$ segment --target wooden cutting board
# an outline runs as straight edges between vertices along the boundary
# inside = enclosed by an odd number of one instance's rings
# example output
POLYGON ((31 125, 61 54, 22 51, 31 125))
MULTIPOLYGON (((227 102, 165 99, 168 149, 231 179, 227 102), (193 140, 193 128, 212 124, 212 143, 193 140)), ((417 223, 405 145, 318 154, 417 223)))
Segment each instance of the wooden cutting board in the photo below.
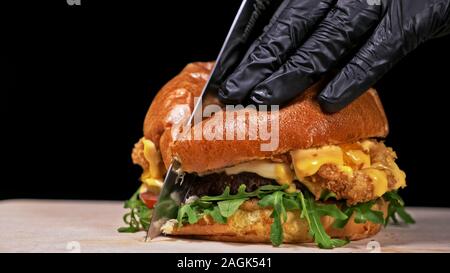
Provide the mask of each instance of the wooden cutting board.
POLYGON ((214 242, 160 237, 148 243, 144 242, 144 232, 132 234, 123 234, 116 231, 118 227, 122 226, 122 216, 125 212, 121 202, 87 201, 8 200, 0 202, 0 252, 241 252, 392 252, 450 252, 450 209, 444 208, 407 208, 416 220, 417 224, 409 226, 389 226, 376 236, 370 239, 353 242, 345 247, 332 250, 320 250, 312 244, 296 245, 283 245, 277 248, 269 245, 214 242))

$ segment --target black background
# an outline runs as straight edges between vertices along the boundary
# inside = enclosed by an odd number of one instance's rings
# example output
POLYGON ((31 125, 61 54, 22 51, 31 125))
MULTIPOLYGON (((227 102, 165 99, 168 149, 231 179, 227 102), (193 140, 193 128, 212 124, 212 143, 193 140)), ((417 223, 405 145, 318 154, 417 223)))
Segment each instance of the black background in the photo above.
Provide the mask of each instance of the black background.
MULTIPOLYGON (((152 98, 162 85, 175 75, 189 62, 213 60, 217 54, 239 5, 240 0, 188 1, 107 1, 81 0, 81 6, 68 6, 65 0, 49 1, 17 2, 17 6, 2 10, 9 14, 2 37, 7 49, 2 51, 2 61, 7 67, 0 94, 2 123, 2 156, 0 178, 0 199, 22 198, 126 199, 137 189, 140 168, 131 163, 130 154, 133 144, 142 136, 142 122, 152 98)), ((390 134, 386 142, 397 150, 399 166, 407 173, 408 187, 401 192, 409 205, 432 206, 450 206, 448 170, 449 148, 447 126, 448 101, 445 97, 449 90, 450 36, 427 42, 402 61, 376 85, 378 89, 390 122, 390 134)))

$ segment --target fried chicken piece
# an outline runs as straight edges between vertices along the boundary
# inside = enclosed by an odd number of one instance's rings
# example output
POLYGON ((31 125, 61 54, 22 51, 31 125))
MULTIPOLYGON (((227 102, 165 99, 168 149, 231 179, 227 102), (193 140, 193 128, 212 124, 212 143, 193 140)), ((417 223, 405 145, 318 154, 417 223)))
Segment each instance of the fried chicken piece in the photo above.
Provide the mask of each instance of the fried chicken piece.
POLYGON ((351 177, 339 170, 337 166, 333 164, 324 164, 313 177, 314 183, 319 183, 322 187, 327 189, 336 194, 337 199, 345 199, 349 205, 374 199, 374 186, 369 176, 361 172, 355 171, 353 177, 351 177))
POLYGON ((144 155, 144 147, 143 138, 141 138, 134 146, 131 157, 134 164, 140 165, 144 170, 147 170, 149 168, 149 164, 145 158, 144 155))
MULTIPOLYGON (((334 164, 325 164, 320 167, 317 173, 307 178, 311 182, 316 185, 316 189, 326 189, 336 194, 336 198, 346 200, 348 205, 353 205, 357 203, 370 201, 379 197, 375 193, 375 188, 374 183, 369 175, 364 169, 352 167, 353 170, 351 174, 343 170, 338 166, 334 164)), ((396 189, 400 186, 398 184, 402 179, 398 171, 396 177, 395 169, 398 169, 394 162, 396 155, 394 151, 390 148, 386 147, 384 143, 380 142, 373 142, 368 151, 370 154, 371 169, 372 168, 382 171, 386 174, 388 191, 396 189)), ((320 197, 321 190, 315 190, 316 199, 320 197)))

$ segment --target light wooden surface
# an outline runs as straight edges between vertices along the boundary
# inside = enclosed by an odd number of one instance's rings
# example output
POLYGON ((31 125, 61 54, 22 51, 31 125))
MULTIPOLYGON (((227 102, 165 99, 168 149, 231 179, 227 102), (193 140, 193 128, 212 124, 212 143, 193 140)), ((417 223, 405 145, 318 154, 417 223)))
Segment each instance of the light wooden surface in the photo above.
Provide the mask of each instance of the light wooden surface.
POLYGON ((19 200, 0 201, 0 252, 322 252, 450 252, 450 209, 436 208, 409 208, 408 211, 415 217, 417 224, 410 226, 389 226, 371 240, 369 239, 350 243, 347 247, 330 250, 320 250, 311 244, 301 245, 286 245, 276 248, 269 245, 255 244, 242 244, 176 239, 165 237, 160 237, 148 243, 143 242, 145 233, 127 234, 121 234, 116 231, 118 227, 122 226, 122 216, 125 211, 121 202, 77 201, 19 200))

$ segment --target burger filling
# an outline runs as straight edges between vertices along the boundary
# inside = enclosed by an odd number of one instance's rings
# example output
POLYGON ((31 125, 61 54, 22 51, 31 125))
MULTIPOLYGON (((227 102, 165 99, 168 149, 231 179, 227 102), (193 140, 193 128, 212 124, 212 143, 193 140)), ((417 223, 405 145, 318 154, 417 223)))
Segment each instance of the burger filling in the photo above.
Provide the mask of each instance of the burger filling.
MULTIPOLYGON (((183 183, 188 186, 175 215, 176 220, 168 222, 176 227, 180 227, 185 224, 194 224, 202 219, 225 224, 230 217, 239 212, 240 207, 251 201, 263 208, 272 208, 271 240, 274 245, 283 243, 283 230, 282 225, 286 220, 286 211, 300 211, 299 215, 308 223, 310 235, 320 247, 329 248, 340 246, 347 242, 346 238, 335 239, 328 237, 319 218, 326 215, 334 218, 333 228, 343 228, 351 217, 358 223, 369 221, 379 224, 386 224, 390 217, 396 221, 395 214, 399 215, 406 223, 412 223, 413 219, 404 211, 403 202, 395 191, 406 186, 404 172, 395 164, 396 154, 382 143, 373 139, 349 144, 324 146, 317 148, 294 150, 284 157, 284 162, 265 160, 251 161, 203 174, 186 174, 183 183), (380 202, 390 202, 387 214, 373 208, 380 202)), ((162 184, 164 169, 159 153, 151 141, 142 138, 133 151, 133 161, 143 167, 144 171, 141 178, 143 185, 134 197, 137 201, 139 194, 151 192, 157 195, 162 184)), ((136 202, 135 215, 147 208, 139 208, 143 203, 136 202)), ((164 230, 171 230, 165 225, 164 230)), ((142 227, 146 227, 145 222, 142 227)))
POLYGON ((345 200, 348 205, 369 201, 380 197, 387 192, 405 187, 406 185, 404 172, 400 170, 395 162, 396 154, 382 143, 371 140, 366 141, 336 146, 325 146, 318 148, 304 149, 291 152, 292 164, 261 160, 248 162, 219 170, 212 173, 200 175, 192 174, 188 175, 188 179, 196 185, 194 192, 200 192, 197 196, 220 194, 227 186, 231 187, 231 192, 236 191, 240 184, 246 184, 248 192, 259 186, 270 184, 288 185, 287 192, 296 192, 296 184, 303 184, 318 200, 324 192, 333 192, 337 200, 345 200))

